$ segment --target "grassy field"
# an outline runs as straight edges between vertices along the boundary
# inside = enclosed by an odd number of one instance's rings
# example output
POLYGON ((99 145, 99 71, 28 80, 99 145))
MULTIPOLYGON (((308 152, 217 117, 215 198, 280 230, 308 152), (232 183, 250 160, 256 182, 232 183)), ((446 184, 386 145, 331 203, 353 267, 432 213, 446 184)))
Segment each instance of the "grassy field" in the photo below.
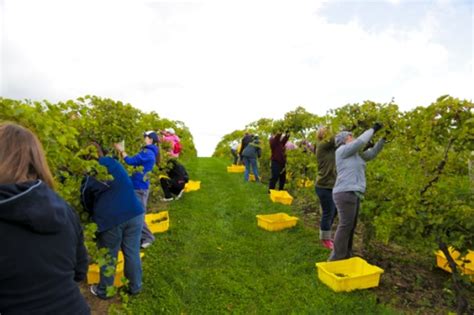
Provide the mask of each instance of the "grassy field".
POLYGON ((170 313, 174 314, 271 313, 354 314, 395 314, 392 310, 378 303, 375 295, 369 289, 350 293, 334 293, 316 278, 315 262, 326 260, 330 252, 319 245, 317 231, 299 224, 293 229, 277 232, 267 232, 257 227, 255 214, 282 212, 297 214, 296 209, 271 202, 267 194, 267 187, 258 183, 244 183, 242 174, 231 174, 226 172, 227 161, 210 158, 199 158, 186 163, 191 179, 201 181, 201 190, 187 193, 182 199, 169 203, 170 219, 170 231, 157 235, 157 241, 147 250, 144 260, 144 291, 136 297, 132 297, 128 306, 134 314, 170 313))

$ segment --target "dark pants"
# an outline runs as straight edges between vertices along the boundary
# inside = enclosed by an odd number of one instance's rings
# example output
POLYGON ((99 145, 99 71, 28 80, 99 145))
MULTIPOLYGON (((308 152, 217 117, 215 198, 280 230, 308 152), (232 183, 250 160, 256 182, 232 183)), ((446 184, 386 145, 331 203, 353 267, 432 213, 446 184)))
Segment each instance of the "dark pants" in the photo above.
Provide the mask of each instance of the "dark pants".
POLYGON ((340 192, 333 194, 333 198, 338 211, 339 219, 339 224, 338 224, 334 240, 334 248, 328 260, 330 261, 346 259, 352 257, 352 252, 353 238, 357 222, 358 214, 360 205, 360 201, 354 192, 340 192))
MULTIPOLYGON (((145 221, 144 220, 141 238, 141 243, 153 243, 155 239, 154 235, 153 234, 148 227, 145 221)), ((144 190, 137 189, 135 192, 137 197, 141 203, 144 209, 146 215, 147 209, 147 202, 149 194, 149 190, 144 190)))
POLYGON ((239 157, 236 150, 231 149, 231 152, 233 156, 233 164, 236 165, 237 165, 239 158, 239 157))
POLYGON ((160 181, 165 197, 166 198, 172 198, 172 195, 178 195, 184 187, 186 185, 183 183, 179 184, 167 178, 161 178, 160 181))
POLYGON ((335 218, 337 210, 336 211, 336 206, 334 202, 332 193, 332 189, 322 188, 317 186, 315 189, 320 201, 321 206, 322 210, 322 215, 320 223, 320 240, 332 240, 331 233, 331 228, 335 218))
POLYGON ((279 190, 283 190, 286 180, 286 163, 282 164, 276 161, 272 160, 271 163, 271 177, 269 185, 269 189, 275 189, 275 187, 278 180, 279 183, 279 190))

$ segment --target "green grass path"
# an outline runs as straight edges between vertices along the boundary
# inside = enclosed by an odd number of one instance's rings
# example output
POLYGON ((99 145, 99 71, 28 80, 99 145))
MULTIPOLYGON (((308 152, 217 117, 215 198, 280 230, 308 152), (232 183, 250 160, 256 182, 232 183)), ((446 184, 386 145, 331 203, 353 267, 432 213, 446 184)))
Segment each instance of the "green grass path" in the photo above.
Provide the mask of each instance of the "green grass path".
POLYGON ((231 174, 226 172, 227 161, 211 158, 197 158, 186 163, 192 180, 201 180, 201 190, 188 193, 180 200, 170 203, 170 231, 157 235, 157 241, 147 251, 143 262, 144 292, 130 300, 129 306, 134 314, 155 314, 160 313, 183 314, 233 313, 244 314, 264 313, 361 314, 393 314, 386 307, 377 305, 375 295, 368 290, 346 293, 334 293, 317 279, 314 262, 326 260, 329 252, 318 244, 317 230, 305 227, 300 223, 294 229, 277 232, 267 232, 257 227, 255 214, 282 212, 297 214, 291 207, 272 203, 266 193, 267 189, 263 184, 243 183, 243 174, 231 174))

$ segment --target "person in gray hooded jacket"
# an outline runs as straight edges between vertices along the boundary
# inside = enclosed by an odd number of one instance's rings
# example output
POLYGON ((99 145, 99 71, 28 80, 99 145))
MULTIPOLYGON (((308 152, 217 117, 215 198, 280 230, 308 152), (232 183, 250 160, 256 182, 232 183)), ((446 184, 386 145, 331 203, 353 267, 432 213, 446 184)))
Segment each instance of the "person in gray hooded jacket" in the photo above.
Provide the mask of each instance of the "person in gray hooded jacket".
POLYGON ((242 152, 242 156, 245 167, 244 178, 245 182, 249 180, 250 168, 252 168, 252 171, 255 177, 255 181, 258 182, 260 181, 259 177, 258 170, 257 158, 261 158, 261 150, 259 138, 257 135, 253 136, 251 141, 245 148, 242 152))
POLYGON ((332 261, 350 258, 352 255, 352 249, 353 237, 356 226, 360 203, 360 200, 365 192, 366 188, 366 179, 365 175, 366 161, 373 160, 382 149, 385 141, 382 137, 375 145, 375 146, 359 154, 359 152, 370 140, 376 131, 382 128, 381 123, 375 123, 373 127, 365 132, 356 139, 353 138, 352 133, 345 131, 341 132, 335 137, 336 147, 336 164, 337 176, 335 185, 333 189, 333 198, 338 210, 339 220, 334 241, 334 247, 328 260, 332 261))

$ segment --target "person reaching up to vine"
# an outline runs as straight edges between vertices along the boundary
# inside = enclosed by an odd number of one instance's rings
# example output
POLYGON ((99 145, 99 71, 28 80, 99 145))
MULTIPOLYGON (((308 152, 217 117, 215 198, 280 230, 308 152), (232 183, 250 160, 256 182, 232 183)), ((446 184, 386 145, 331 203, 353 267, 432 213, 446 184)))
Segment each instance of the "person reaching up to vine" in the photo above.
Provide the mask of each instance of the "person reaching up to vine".
POLYGON ((322 212, 322 216, 320 222, 320 229, 319 234, 320 240, 323 246, 329 249, 333 250, 333 241, 331 233, 331 230, 337 211, 333 198, 333 189, 336 179, 336 174, 335 151, 336 150, 335 139, 326 127, 323 126, 318 129, 317 134, 318 142, 316 148, 316 156, 318 167, 318 172, 316 180, 315 189, 317 195, 320 201, 322 212))
POLYGON ((269 141, 271 150, 271 178, 269 184, 269 190, 275 189, 277 181, 279 184, 279 190, 283 190, 286 180, 286 143, 288 142, 290 135, 288 131, 284 135, 280 132, 278 132, 271 137, 269 141))
POLYGON ((366 178, 365 174, 366 162, 374 159, 383 148, 385 139, 381 138, 371 149, 358 153, 370 140, 376 132, 382 128, 381 123, 375 123, 372 128, 367 130, 357 138, 354 138, 351 132, 347 131, 343 131, 337 134, 335 138, 336 151, 335 156, 337 177, 333 190, 333 198, 338 211, 339 221, 334 240, 334 247, 329 257, 329 261, 341 260, 350 258, 353 254, 352 252, 353 238, 356 226, 360 206, 360 202, 366 189, 366 178))
MULTIPOLYGON (((140 256, 140 242, 142 233, 144 218, 144 209, 134 190, 134 186, 124 167, 116 160, 110 157, 104 156, 103 150, 97 143, 93 143, 97 150, 99 164, 107 168, 108 173, 114 177, 112 181, 104 183, 108 188, 101 189, 99 194, 94 198, 92 210, 92 219, 98 225, 97 236, 98 244, 100 248, 106 248, 111 258, 116 259, 120 248, 124 256, 124 275, 129 281, 129 293, 133 295, 139 293, 142 288, 142 270, 140 256)), ((107 276, 106 269, 111 268, 115 271, 116 265, 111 261, 100 268, 100 281, 98 285, 94 285, 90 287, 91 293, 102 299, 107 299, 107 288, 113 285, 115 273, 107 276)), ((83 191, 87 190, 89 187, 86 183, 83 187, 83 191)))
MULTIPOLYGON (((143 134, 145 144, 139 153, 133 156, 129 156, 125 151, 125 149, 122 145, 118 143, 114 145, 123 158, 126 164, 136 167, 143 167, 143 171, 136 171, 132 174, 131 179, 137 196, 146 212, 147 210, 147 200, 148 202, 150 184, 149 175, 154 167, 159 161, 158 135, 153 131, 148 131, 143 134)), ((149 246, 154 242, 155 238, 144 221, 141 245, 143 249, 149 246)))

